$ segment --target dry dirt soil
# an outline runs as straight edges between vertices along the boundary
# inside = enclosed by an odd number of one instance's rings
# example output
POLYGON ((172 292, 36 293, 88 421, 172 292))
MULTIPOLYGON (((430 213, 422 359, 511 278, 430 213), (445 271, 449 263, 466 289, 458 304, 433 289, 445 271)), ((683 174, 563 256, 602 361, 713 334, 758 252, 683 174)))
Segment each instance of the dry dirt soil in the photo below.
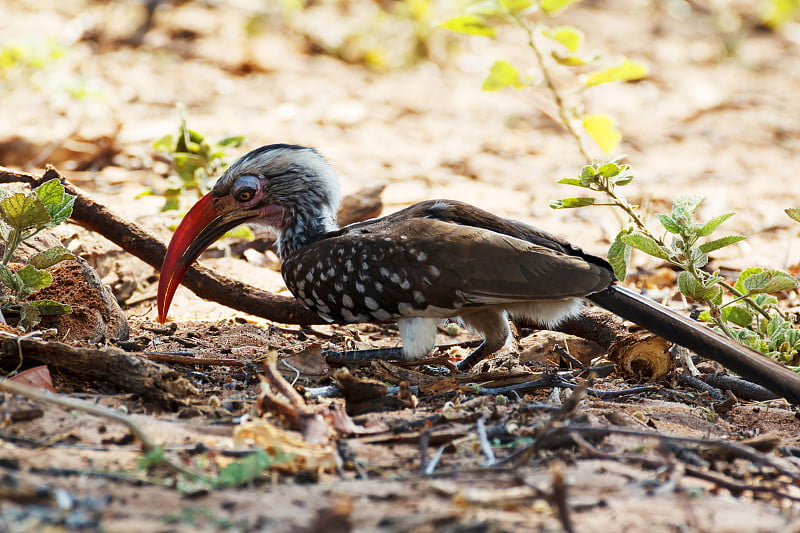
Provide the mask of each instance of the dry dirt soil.
MULTIPOLYGON (((133 330, 125 349, 185 358, 160 363, 193 390, 174 405, 155 405, 100 379, 51 368, 57 392, 126 412, 176 462, 212 477, 237 457, 234 439, 249 424, 279 432, 264 440, 292 455, 285 468, 271 468, 239 488, 216 488, 161 467, 137 469, 142 449, 125 426, 67 408, 5 395, 0 406, 0 531, 421 531, 800 531, 800 419, 785 401, 716 403, 706 393, 664 380, 647 392, 611 399, 591 398, 562 408, 563 389, 528 390, 498 398, 449 376, 441 360, 412 372, 392 366, 351 367, 350 374, 400 386, 360 412, 348 401, 351 418, 331 415, 341 398, 307 398, 308 408, 333 428, 336 443, 309 449, 264 397, 257 378, 267 353, 278 353, 285 378, 307 388, 330 386, 334 369, 320 356, 320 349, 397 344, 396 328, 388 326, 302 328, 259 320, 179 290, 170 314, 172 329, 155 323, 155 270, 91 232, 69 223, 58 234, 91 262, 121 302, 133 330), (753 447, 727 445, 754 438, 753 447), (217 359, 187 365, 186 358, 217 359)), ((213 140, 236 134, 247 137, 244 146, 227 150, 231 159, 263 144, 281 142, 314 146, 334 164, 348 193, 381 183, 384 214, 425 198, 451 197, 546 228, 603 255, 620 224, 611 208, 552 211, 548 202, 575 194, 557 179, 576 174, 585 162, 562 126, 521 31, 502 25, 496 39, 461 37, 429 26, 453 13, 450 2, 435 2, 419 48, 412 40, 413 23, 383 11, 403 8, 402 2, 316 1, 303 10, 261 0, 164 2, 147 31, 142 1, 7 0, 0 5, 0 165, 39 175, 47 163, 116 212, 167 239, 179 215, 159 212, 164 198, 136 194, 164 188, 171 169, 150 143, 177 129, 183 104, 190 127, 213 140), (527 89, 483 92, 480 82, 497 59, 513 61, 537 82, 527 89), (381 46, 384 66, 368 67, 381 46)), ((587 54, 602 53, 607 66, 627 56, 649 67, 646 80, 584 89, 572 71, 555 68, 555 80, 570 106, 615 117, 624 139, 616 154, 627 154, 637 177, 625 193, 648 214, 667 211, 677 194, 706 195, 700 218, 736 211, 721 233, 747 234, 747 241, 717 252, 712 266, 732 275, 748 265, 799 270, 798 226, 783 211, 800 205, 796 175, 800 152, 800 27, 790 24, 775 32, 759 26, 757 2, 599 0, 582 2, 546 23, 583 29, 587 54)), ((206 267, 287 296, 272 254, 251 248, 242 258, 227 240, 202 257, 206 267)), ((566 339, 523 330, 526 358, 513 348, 473 379, 485 388, 525 380, 566 339)), ((678 297, 672 271, 634 254, 631 283, 687 314, 690 306, 678 297)), ((618 391, 638 385, 612 374, 594 386, 618 391)), ((440 344, 469 342, 469 333, 443 330, 440 344)), ((570 340, 574 354, 591 358, 590 350, 570 340)), ((467 353, 461 346, 439 351, 454 358, 467 353)), ((781 303, 789 311, 798 296, 792 292, 781 303)))

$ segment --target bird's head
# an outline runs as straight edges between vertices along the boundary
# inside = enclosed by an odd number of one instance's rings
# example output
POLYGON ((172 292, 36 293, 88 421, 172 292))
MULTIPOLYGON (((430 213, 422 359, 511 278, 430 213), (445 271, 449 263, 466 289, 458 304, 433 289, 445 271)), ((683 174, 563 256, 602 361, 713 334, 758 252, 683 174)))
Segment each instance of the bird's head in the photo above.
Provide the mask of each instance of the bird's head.
POLYGON ((175 291, 191 263, 210 245, 231 229, 245 222, 260 222, 275 228, 281 236, 279 242, 289 237, 301 238, 290 234, 303 232, 305 238, 315 238, 316 234, 335 229, 335 220, 340 200, 338 180, 332 168, 322 156, 313 149, 294 145, 274 144, 251 151, 228 168, 218 180, 211 191, 199 200, 185 216, 172 237, 163 262, 158 290, 158 320, 164 322, 175 291))

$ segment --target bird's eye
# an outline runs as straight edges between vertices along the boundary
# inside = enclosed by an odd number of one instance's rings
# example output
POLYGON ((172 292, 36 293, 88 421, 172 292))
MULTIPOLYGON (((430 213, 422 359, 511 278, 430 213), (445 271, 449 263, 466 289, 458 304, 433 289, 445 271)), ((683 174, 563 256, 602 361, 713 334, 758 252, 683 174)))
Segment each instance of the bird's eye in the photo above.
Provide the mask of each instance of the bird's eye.
POLYGON ((255 196, 260 184, 257 177, 250 175, 245 175, 238 178, 232 188, 231 193, 238 202, 245 203, 251 201, 255 196))

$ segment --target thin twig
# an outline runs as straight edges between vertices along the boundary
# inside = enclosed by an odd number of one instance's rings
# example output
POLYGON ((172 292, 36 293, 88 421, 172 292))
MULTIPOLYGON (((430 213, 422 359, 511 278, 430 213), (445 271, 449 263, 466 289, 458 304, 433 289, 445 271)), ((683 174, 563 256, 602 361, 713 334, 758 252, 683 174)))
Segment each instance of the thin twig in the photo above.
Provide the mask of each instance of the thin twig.
POLYGON ((428 449, 430 441, 431 429, 429 424, 421 433, 419 439, 420 467, 421 472, 425 472, 428 466, 428 449))
POLYGON ((434 455, 426 466, 423 472, 426 475, 432 475, 437 467, 447 445, 441 445, 437 450, 434 455))
POLYGON ((571 510, 568 501, 567 484, 563 474, 563 467, 561 461, 556 461, 551 464, 550 471, 553 479, 552 483, 553 491, 553 499, 558 510, 558 517, 564 530, 568 533, 574 533, 575 529, 571 517, 571 510))
POLYGON ((264 366, 264 375, 259 374, 263 384, 268 385, 268 387, 262 387, 263 396, 262 401, 267 400, 273 405, 280 408, 281 412, 290 418, 295 425, 301 430, 306 441, 313 444, 328 443, 330 429, 320 413, 308 407, 302 397, 286 380, 277 369, 277 352, 270 352, 267 357, 264 366), (269 387, 275 389, 286 401, 284 401, 272 392, 269 387))
MULTIPOLYGON (((756 485, 741 483, 719 473, 713 473, 690 465, 682 464, 683 474, 711 482, 731 492, 735 495, 747 491, 770 494, 793 501, 800 501, 800 497, 784 493, 774 488, 764 485, 756 485)), ((650 469, 656 469, 664 466, 664 462, 637 455, 623 454, 602 452, 582 436, 579 432, 571 431, 570 436, 574 441, 584 452, 590 458, 611 460, 616 462, 635 463, 650 469)))
POLYGON ((179 355, 175 355, 171 353, 147 352, 142 353, 148 360, 164 363, 183 364, 201 366, 224 366, 245 367, 251 363, 234 359, 226 358, 207 358, 179 355))
POLYGON ((663 443, 675 445, 690 445, 708 448, 728 456, 745 458, 757 464, 773 468, 780 473, 789 476, 794 479, 800 478, 800 470, 787 468, 777 463, 766 455, 747 445, 728 441, 703 438, 698 438, 668 435, 651 431, 623 428, 580 425, 570 425, 551 428, 546 435, 539 433, 542 441, 546 437, 554 437, 564 433, 577 432, 583 435, 594 435, 602 437, 612 434, 631 436, 657 440, 663 443))
POLYGON ((725 399, 721 390, 707 383, 699 378, 689 375, 681 373, 675 373, 668 376, 674 378, 677 383, 683 386, 691 387, 710 395, 713 401, 718 402, 722 401, 725 399))
POLYGON ((767 401, 781 398, 763 386, 741 378, 724 374, 714 373, 716 374, 705 374, 700 377, 704 382, 711 386, 731 391, 738 397, 745 400, 760 401, 767 401))
POLYGON ((687 475, 711 482, 729 491, 735 495, 737 495, 747 491, 755 493, 765 493, 770 494, 796 502, 800 502, 800 497, 785 493, 771 487, 762 484, 758 485, 739 482, 722 474, 705 471, 689 465, 685 465, 684 468, 687 475))
POLYGON ((526 32, 529 46, 533 51, 537 59, 545 83, 552 95, 557 107, 560 119, 567 130, 575 140, 579 151, 587 163, 591 164, 592 160, 585 147, 582 137, 575 127, 572 118, 568 115, 566 105, 562 97, 553 80, 546 63, 544 57, 535 41, 535 33, 536 27, 531 25, 529 21, 520 14, 514 14, 513 17, 520 27, 526 32))
POLYGON ((484 417, 479 417, 476 423, 476 427, 481 449, 486 459, 484 466, 493 466, 496 462, 496 458, 487 434, 484 417))

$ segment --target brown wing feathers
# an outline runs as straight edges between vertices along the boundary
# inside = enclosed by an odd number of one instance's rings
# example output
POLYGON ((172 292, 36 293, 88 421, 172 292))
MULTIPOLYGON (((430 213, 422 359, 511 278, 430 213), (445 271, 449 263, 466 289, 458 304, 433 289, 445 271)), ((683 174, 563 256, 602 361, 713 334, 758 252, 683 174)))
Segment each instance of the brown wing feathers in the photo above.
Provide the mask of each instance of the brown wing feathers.
POLYGON ((586 295, 604 288, 613 280, 610 268, 601 261, 590 262, 558 240, 532 227, 510 222, 470 206, 456 218, 448 215, 453 205, 449 202, 436 201, 419 204, 384 218, 348 226, 313 244, 310 251, 300 250, 287 260, 283 273, 288 285, 304 302, 324 316, 337 320, 357 321, 366 319, 387 320, 425 310, 432 314, 448 315, 464 306, 486 305, 535 300, 547 300, 586 295), (534 242, 519 239, 529 236, 534 242), (309 291, 311 280, 317 280, 309 291))

